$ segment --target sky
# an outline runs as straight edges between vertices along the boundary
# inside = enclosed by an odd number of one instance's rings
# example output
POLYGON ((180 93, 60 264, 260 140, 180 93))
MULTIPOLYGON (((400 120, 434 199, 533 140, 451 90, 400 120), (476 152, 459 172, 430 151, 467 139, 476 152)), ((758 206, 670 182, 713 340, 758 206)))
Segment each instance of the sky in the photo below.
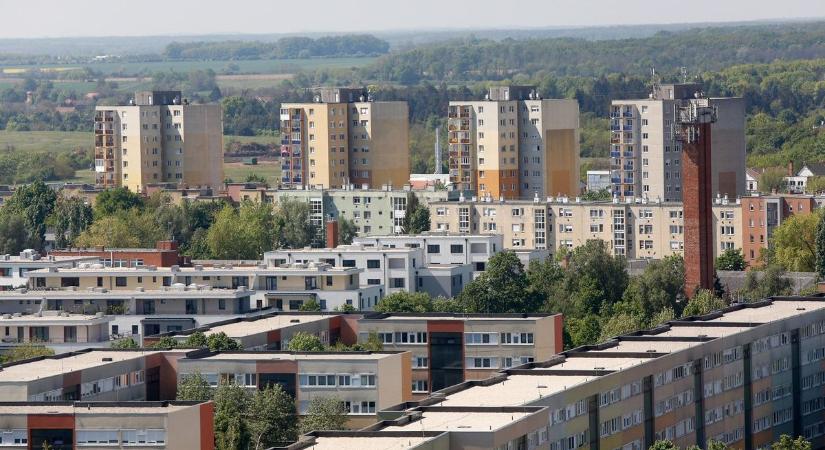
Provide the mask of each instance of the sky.
POLYGON ((0 0, 0 38, 70 37, 85 36, 131 36, 249 33, 356 32, 426 29, 521 28, 557 26, 572 27, 626 24, 717 22, 793 18, 825 18, 825 0, 486 0, 223 0, 0 0))

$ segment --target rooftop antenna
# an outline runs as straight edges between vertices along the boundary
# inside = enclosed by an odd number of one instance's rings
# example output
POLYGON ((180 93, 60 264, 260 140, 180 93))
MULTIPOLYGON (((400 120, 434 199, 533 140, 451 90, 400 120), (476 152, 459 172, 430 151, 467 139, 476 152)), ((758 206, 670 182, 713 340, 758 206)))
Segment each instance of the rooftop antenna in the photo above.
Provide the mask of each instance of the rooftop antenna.
POLYGON ((435 167, 434 174, 441 174, 442 166, 441 162, 442 160, 441 150, 440 143, 440 128, 436 126, 435 133, 434 155, 435 161, 435 167))

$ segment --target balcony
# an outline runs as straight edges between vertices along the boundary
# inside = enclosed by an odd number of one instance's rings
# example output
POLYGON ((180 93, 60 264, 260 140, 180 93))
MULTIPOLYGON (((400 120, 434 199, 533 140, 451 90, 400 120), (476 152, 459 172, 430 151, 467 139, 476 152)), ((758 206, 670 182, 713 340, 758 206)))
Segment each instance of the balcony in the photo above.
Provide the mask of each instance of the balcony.
POLYGON ((632 111, 624 111, 622 114, 623 117, 628 118, 633 118, 634 116, 632 111))
POLYGON ((615 132, 616 131, 621 131, 621 129, 620 125, 611 125, 611 126, 610 130, 615 132))
POLYGON ((613 158, 619 158, 620 156, 620 152, 616 151, 611 151, 610 153, 610 157, 613 158))
POLYGON ((634 182, 633 178, 624 178, 623 181, 623 183, 628 184, 633 184, 634 182))
POLYGON ((633 165, 631 164, 624 164, 622 167, 623 170, 630 171, 634 170, 633 165))
POLYGON ((634 157, 634 153, 631 151, 625 151, 622 156, 626 158, 632 158, 634 157))
POLYGON ((634 191, 624 191, 623 194, 623 196, 628 197, 633 197, 634 195, 634 191))
POLYGON ((612 184, 619 184, 621 181, 621 179, 619 178, 612 178, 610 179, 612 184))
POLYGON ((621 117, 621 113, 618 111, 611 111, 609 117, 612 118, 617 118, 621 117))
POLYGON ((624 132, 633 131, 633 127, 634 126, 625 124, 623 128, 624 132))

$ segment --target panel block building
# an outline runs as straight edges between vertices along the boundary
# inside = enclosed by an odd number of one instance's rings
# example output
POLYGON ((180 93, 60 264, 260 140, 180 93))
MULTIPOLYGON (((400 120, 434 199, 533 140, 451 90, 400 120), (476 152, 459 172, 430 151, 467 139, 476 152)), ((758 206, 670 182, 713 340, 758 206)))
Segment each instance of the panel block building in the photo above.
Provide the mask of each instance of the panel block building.
POLYGON ((408 182, 410 173, 409 150, 409 111, 406 102, 394 101, 373 101, 369 93, 360 88, 324 88, 317 90, 313 103, 282 103, 280 114, 282 136, 281 147, 282 175, 281 184, 285 186, 315 186, 327 188, 338 188, 351 184, 378 187, 385 185, 400 187, 408 182))
POLYGON ((451 101, 449 105, 448 128, 450 180, 461 190, 477 192, 477 196, 508 199, 542 197, 549 195, 576 195, 579 190, 579 107, 576 100, 560 99, 541 99, 533 86, 505 86, 492 88, 484 101, 451 101))
POLYGON ((216 104, 194 105, 181 98, 181 91, 149 91, 136 93, 132 104, 123 106, 97 106, 94 120, 96 184, 106 188, 124 186, 135 192, 145 192, 147 185, 163 183, 219 188, 223 182, 223 120, 221 106, 216 104))
MULTIPOLYGON (((682 201, 682 148, 674 133, 675 107, 679 102, 692 99, 702 89, 701 85, 693 83, 659 85, 654 88, 650 98, 634 100, 614 100, 610 109, 611 132, 611 182, 613 195, 622 198, 646 197, 652 200, 682 201)), ((734 198, 745 195, 745 103, 743 98, 708 98, 706 104, 718 110, 718 121, 712 125, 711 193, 734 198)))

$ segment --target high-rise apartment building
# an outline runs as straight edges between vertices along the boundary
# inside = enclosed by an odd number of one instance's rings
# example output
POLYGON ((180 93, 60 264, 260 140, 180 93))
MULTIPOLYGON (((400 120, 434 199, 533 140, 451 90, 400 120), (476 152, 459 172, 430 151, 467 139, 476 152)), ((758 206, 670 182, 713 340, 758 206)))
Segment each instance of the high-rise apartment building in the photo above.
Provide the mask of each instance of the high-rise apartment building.
POLYGON ((223 182, 223 140, 222 110, 220 105, 193 105, 182 99, 180 91, 147 91, 136 93, 131 105, 123 106, 100 106, 96 108, 95 121, 95 161, 96 183, 106 188, 122 186, 136 192, 144 192, 148 184, 173 183, 180 185, 219 187, 223 182))
MULTIPOLYGON (((657 85, 649 98, 636 100, 616 100, 612 102, 610 114, 611 126, 611 182, 613 194, 621 198, 645 197, 653 200, 682 201, 682 148, 674 134, 674 117, 676 105, 683 101, 694 99, 696 93, 701 91, 701 85, 692 83, 657 85)), ((726 195, 731 199, 745 194, 745 106, 743 98, 704 98, 700 100, 717 110, 718 120, 712 126, 711 140, 712 152, 711 160, 712 194, 726 195)))
POLYGON ((325 88, 317 90, 313 103, 283 103, 280 112, 282 136, 282 184, 286 186, 313 186, 327 188, 339 188, 350 184, 377 187, 388 185, 400 187, 408 182, 410 170, 409 153, 409 111, 406 102, 396 101, 373 101, 363 88, 325 88))
POLYGON ((541 99, 533 86, 505 86, 492 88, 484 101, 451 101, 449 107, 449 157, 450 179, 462 190, 474 191, 482 197, 513 199, 561 195, 575 196, 579 189, 579 106, 575 99, 541 99))

